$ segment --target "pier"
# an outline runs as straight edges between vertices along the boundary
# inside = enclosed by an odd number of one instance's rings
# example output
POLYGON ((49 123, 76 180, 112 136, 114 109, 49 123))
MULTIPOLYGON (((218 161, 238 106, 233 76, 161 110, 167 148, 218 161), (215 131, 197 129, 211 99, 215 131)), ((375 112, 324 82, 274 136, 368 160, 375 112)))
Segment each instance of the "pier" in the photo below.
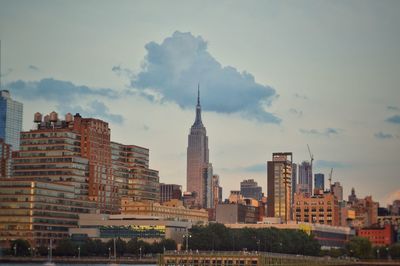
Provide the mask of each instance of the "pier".
POLYGON ((356 263, 350 260, 343 260, 321 257, 313 257, 298 255, 282 254, 262 252, 248 252, 244 251, 230 252, 204 252, 193 251, 189 252, 167 252, 159 256, 158 266, 235 266, 233 265, 242 266, 265 266, 270 265, 293 266, 313 266, 328 265, 332 266, 345 265, 355 265, 356 263))

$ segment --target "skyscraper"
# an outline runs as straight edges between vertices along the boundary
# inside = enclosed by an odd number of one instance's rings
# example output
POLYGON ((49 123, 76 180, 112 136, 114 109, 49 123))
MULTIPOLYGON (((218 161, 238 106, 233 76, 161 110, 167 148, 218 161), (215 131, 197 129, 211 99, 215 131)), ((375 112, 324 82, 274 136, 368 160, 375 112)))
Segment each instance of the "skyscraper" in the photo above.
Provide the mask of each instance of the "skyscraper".
POLYGON ((299 180, 297 190, 298 193, 303 193, 307 195, 307 196, 311 196, 312 194, 312 186, 313 188, 312 181, 312 172, 311 165, 308 161, 303 161, 299 166, 299 180))
POLYGON ((322 190, 322 192, 325 188, 324 178, 324 174, 320 173, 316 173, 318 174, 314 174, 314 189, 317 190, 322 190))
POLYGON ((20 133, 22 129, 23 104, 12 99, 8 90, 1 90, 0 93, 0 138, 2 138, 5 143, 12 145, 12 150, 18 150, 20 143, 20 133))
POLYGON ((279 217, 282 221, 286 222, 291 219, 292 202, 291 198, 292 192, 291 187, 292 165, 292 153, 273 153, 272 161, 268 161, 267 174, 267 192, 268 190, 267 215, 269 217, 279 217))
POLYGON ((212 195, 211 188, 212 180, 212 167, 209 161, 208 138, 206 134, 206 129, 202 122, 201 116, 200 93, 198 88, 198 94, 196 110, 196 116, 195 121, 191 128, 190 133, 188 136, 187 159, 187 192, 195 192, 195 204, 199 207, 206 207, 212 203, 212 199, 207 199, 208 195, 212 195))

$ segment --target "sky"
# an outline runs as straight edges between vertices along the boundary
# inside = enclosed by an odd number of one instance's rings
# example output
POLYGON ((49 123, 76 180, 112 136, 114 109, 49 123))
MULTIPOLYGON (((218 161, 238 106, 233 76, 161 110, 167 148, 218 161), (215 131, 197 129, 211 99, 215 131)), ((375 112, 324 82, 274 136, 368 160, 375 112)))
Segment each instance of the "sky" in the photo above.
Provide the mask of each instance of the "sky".
POLYGON ((186 152, 189 130, 194 121, 197 87, 200 83, 203 122, 207 129, 211 162, 215 173, 219 174, 225 198, 231 190, 239 190, 240 180, 254 178, 266 190, 266 162, 271 159, 273 152, 293 152, 294 161, 299 163, 310 158, 307 148, 308 143, 314 156, 314 173, 322 172, 327 176, 333 167, 333 181, 339 181, 344 187, 345 199, 354 186, 359 197, 370 195, 384 206, 393 199, 400 198, 400 43, 400 1, 118 1, 0 1, 1 87, 11 91, 12 97, 24 103, 24 130, 33 129, 33 112, 49 113, 54 110, 63 114, 69 112, 102 119, 110 123, 112 141, 148 147, 150 151, 150 167, 160 171, 160 182, 186 185, 186 152))

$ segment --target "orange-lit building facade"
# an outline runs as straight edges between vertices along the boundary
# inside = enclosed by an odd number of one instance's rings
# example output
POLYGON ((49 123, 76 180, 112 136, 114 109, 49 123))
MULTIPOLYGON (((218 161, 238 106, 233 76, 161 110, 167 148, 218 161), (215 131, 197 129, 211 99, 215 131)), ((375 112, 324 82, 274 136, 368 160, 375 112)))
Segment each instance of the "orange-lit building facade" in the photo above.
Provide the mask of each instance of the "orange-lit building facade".
POLYGON ((81 156, 89 160, 89 199, 97 203, 97 207, 101 212, 108 213, 118 213, 119 199, 117 189, 112 176, 112 164, 110 138, 110 128, 108 127, 108 123, 98 119, 90 118, 83 118, 78 114, 76 114, 71 122, 72 126, 71 130, 79 132, 81 136, 81 156))
POLYGON ((340 226, 339 215, 339 206, 337 198, 333 194, 329 193, 324 193, 324 194, 311 197, 308 197, 303 194, 295 194, 294 199, 294 217, 296 222, 316 223, 334 226, 340 226))
POLYGON ((383 228, 379 227, 374 228, 374 227, 367 228, 363 228, 358 230, 357 235, 360 237, 368 238, 372 245, 377 246, 388 246, 394 243, 394 234, 392 226, 390 224, 386 224, 383 228))

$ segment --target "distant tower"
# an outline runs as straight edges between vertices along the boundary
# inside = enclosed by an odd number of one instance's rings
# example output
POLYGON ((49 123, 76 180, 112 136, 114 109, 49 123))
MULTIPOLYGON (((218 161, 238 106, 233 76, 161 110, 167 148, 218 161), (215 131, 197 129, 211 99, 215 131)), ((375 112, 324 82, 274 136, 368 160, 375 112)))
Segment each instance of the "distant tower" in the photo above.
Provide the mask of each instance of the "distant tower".
POLYGON ((12 150, 19 150, 20 142, 20 133, 22 129, 23 104, 19 102, 12 99, 8 90, 1 90, 0 93, 0 138, 4 140, 5 143, 11 145, 12 150))
POLYGON ((195 205, 199 207, 211 207, 213 199, 209 198, 212 194, 212 167, 209 161, 208 139, 205 128, 202 122, 201 116, 200 93, 199 86, 198 89, 198 93, 196 109, 196 116, 195 121, 190 130, 190 134, 188 136, 187 159, 187 192, 195 192, 195 205))
POLYGON ((324 175, 325 174, 319 173, 315 174, 314 175, 314 194, 319 194, 325 190, 324 175))
POLYGON ((307 196, 311 196, 312 194, 312 187, 313 189, 312 181, 313 183, 311 165, 308 161, 303 161, 299 166, 299 179, 297 188, 297 192, 299 193, 303 193, 307 196))

